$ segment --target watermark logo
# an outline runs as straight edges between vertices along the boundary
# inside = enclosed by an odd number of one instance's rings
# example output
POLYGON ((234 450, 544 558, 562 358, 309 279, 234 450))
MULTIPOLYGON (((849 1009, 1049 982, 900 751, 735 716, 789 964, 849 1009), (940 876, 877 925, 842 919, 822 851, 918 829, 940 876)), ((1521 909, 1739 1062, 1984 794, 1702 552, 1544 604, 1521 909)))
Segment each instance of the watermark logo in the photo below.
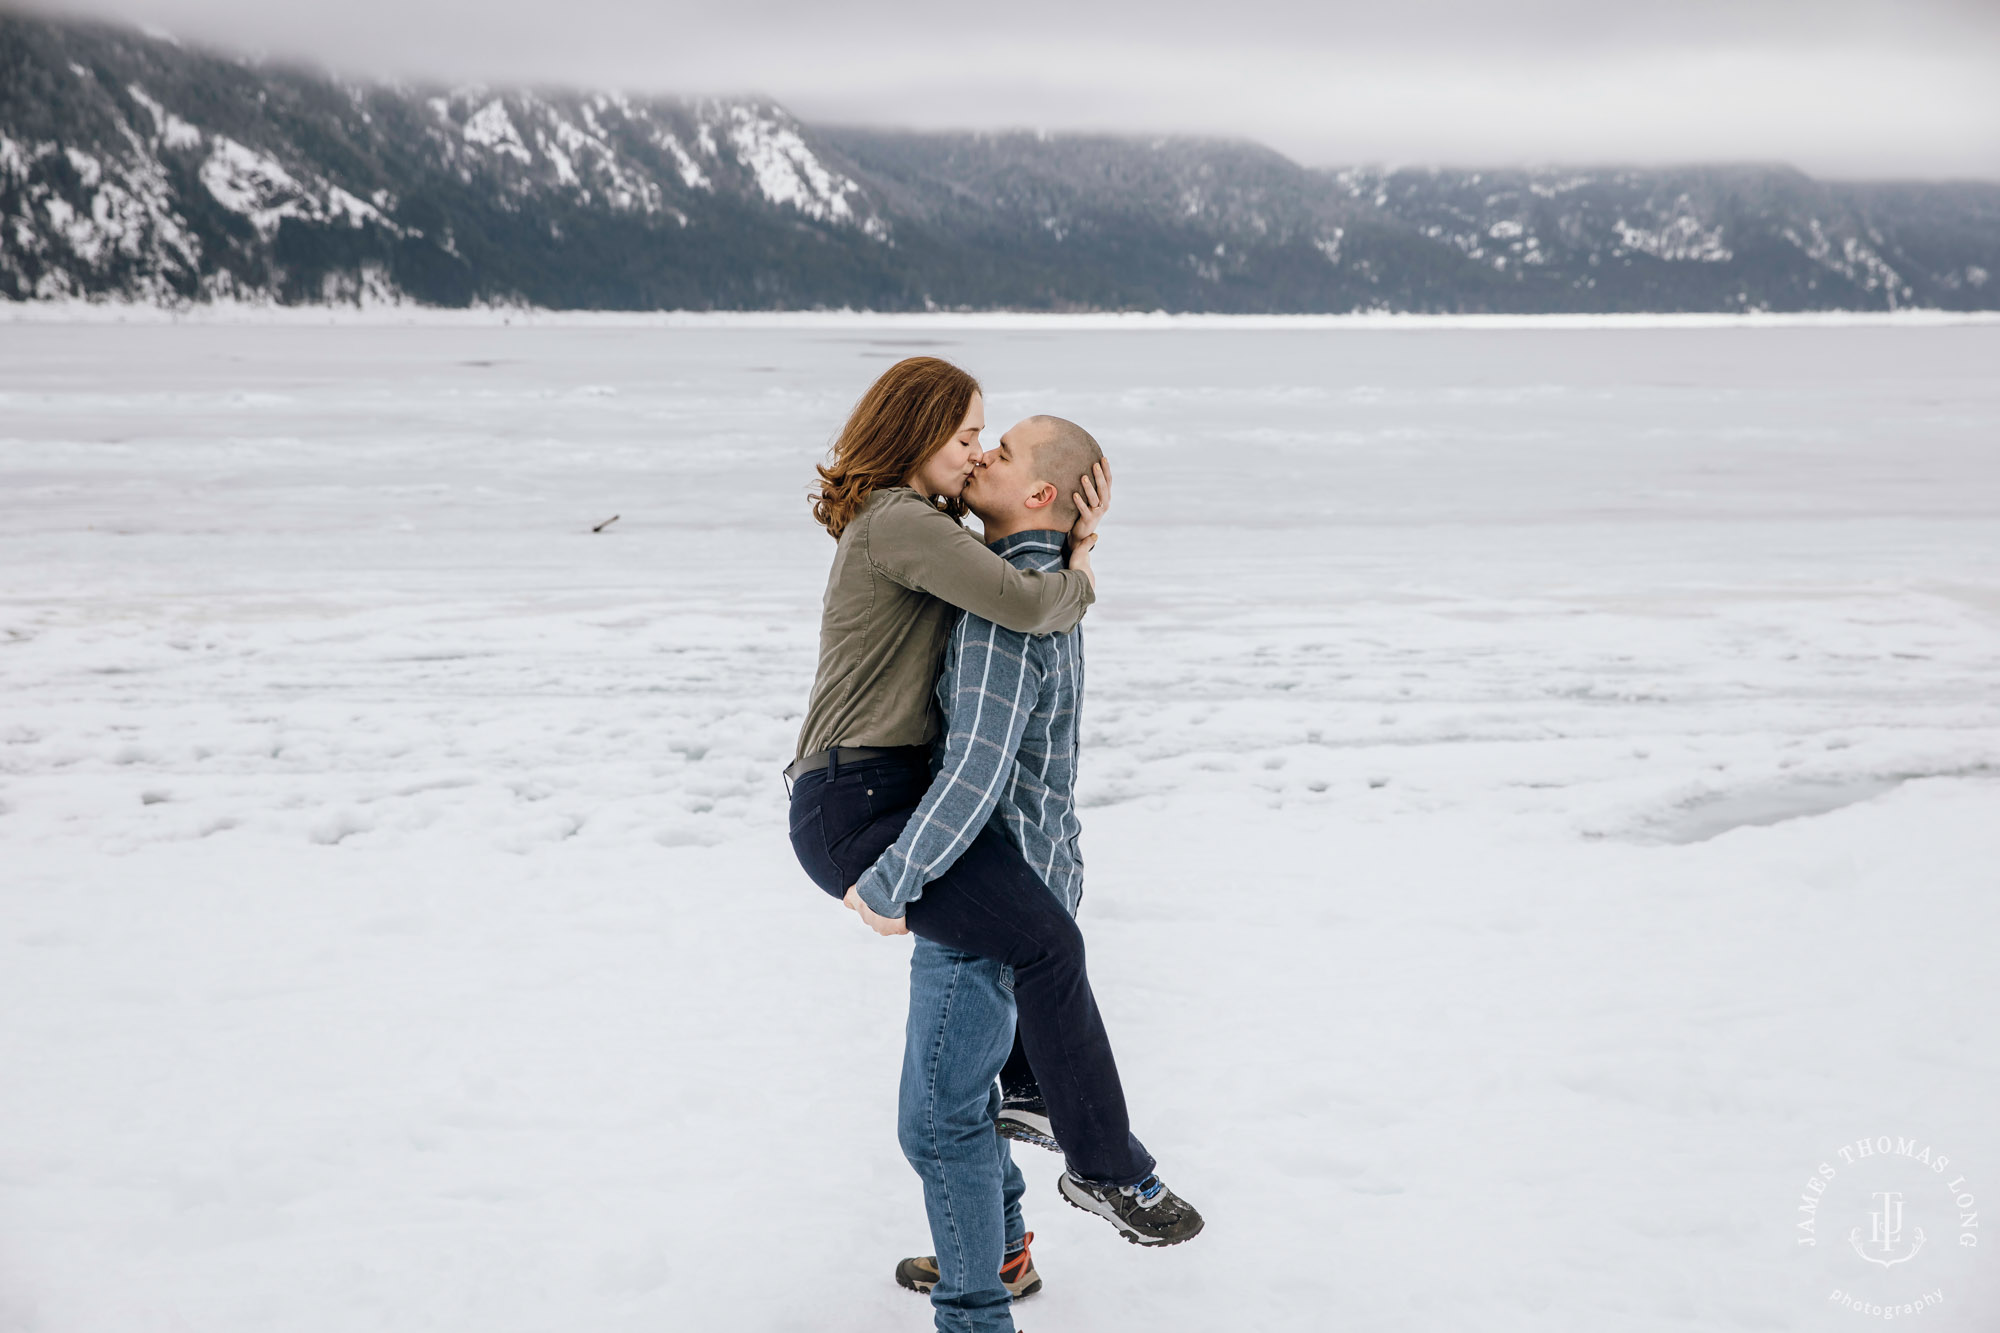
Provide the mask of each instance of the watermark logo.
POLYGON ((1850 1241, 1856 1253, 1867 1262, 1890 1267, 1906 1262, 1920 1252, 1926 1239, 1922 1228, 1916 1229, 1913 1242, 1907 1250, 1897 1253, 1903 1234, 1903 1194, 1899 1191, 1879 1191, 1872 1196, 1881 1205, 1870 1213, 1872 1224, 1869 1248, 1864 1248, 1858 1226, 1850 1235, 1850 1241), (1880 1253, 1870 1253, 1871 1248, 1879 1248, 1880 1253))
POLYGON ((1930 1144, 1902 1136, 1881 1135, 1853 1140, 1828 1154, 1806 1180, 1797 1205, 1794 1235, 1830 1305, 1865 1317, 1888 1320, 1940 1310, 1954 1290, 1967 1290, 1981 1236, 1978 1196, 1969 1172, 1930 1144))

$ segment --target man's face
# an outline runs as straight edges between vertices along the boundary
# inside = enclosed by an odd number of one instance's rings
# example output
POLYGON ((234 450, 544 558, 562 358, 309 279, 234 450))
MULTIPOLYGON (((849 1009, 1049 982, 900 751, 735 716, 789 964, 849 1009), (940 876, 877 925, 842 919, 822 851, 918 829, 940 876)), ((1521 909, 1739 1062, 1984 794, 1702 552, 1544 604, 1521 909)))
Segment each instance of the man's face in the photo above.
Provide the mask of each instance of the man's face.
POLYGON ((1042 493, 1052 490, 1035 472, 1035 447, 1039 434, 1024 421, 1007 430, 996 447, 986 451, 962 495, 969 509, 984 521, 1015 521, 1028 514, 1045 513, 1048 504, 1030 506, 1030 498, 1044 498, 1042 493))

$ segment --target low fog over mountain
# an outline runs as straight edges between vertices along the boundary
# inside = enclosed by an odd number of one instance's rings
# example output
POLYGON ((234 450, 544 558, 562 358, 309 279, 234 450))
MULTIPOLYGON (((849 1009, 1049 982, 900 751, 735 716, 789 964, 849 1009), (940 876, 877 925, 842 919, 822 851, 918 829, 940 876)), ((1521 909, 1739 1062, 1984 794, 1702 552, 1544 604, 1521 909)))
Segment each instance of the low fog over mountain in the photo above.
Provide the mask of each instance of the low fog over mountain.
POLYGON ((768 98, 678 99, 516 89, 366 84, 225 57, 114 27, 0 15, 0 294, 15 300, 91 297, 173 304, 195 301, 514 303, 573 308, 983 308, 1247 311, 1693 311, 2000 307, 2000 184, 1829 184, 1781 166, 1499 171, 1308 169, 1256 144, 1208 139, 894 132, 804 124, 768 98))

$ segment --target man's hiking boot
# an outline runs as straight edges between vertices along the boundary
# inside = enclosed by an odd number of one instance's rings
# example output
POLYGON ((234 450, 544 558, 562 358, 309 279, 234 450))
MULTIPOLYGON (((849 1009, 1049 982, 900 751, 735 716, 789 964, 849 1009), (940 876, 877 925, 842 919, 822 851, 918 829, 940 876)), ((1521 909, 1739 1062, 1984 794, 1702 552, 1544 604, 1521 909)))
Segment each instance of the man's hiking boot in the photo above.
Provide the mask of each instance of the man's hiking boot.
POLYGON ((1195 1237, 1205 1225, 1199 1213, 1152 1175, 1134 1186, 1115 1186, 1086 1181, 1067 1171, 1058 1180, 1059 1193, 1073 1206, 1108 1219, 1131 1243, 1144 1246, 1175 1245, 1195 1237))
POLYGON ((999 1134, 1009 1139, 1061 1152, 1060 1145, 1054 1137, 1045 1102, 1038 1090, 1025 1095, 1005 1095, 996 1123, 999 1134))
POLYGON ((1022 1248, 1017 1252, 1004 1258, 1000 1274, 1013 1300, 1020 1300, 1039 1291, 1043 1282, 1034 1268, 1029 1248, 1034 1234, 1029 1231, 1024 1237, 1022 1248))
MULTIPOLYGON (((1029 1248, 1035 1233, 1029 1232, 1025 1236, 1022 1248, 1018 1252, 1004 1257, 1000 1275, 1013 1300, 1020 1300, 1039 1291, 1043 1283, 1033 1266, 1029 1248)), ((904 1259, 897 1266, 894 1274, 899 1285, 921 1294, 928 1294, 939 1280, 939 1269, 934 1255, 904 1259)))

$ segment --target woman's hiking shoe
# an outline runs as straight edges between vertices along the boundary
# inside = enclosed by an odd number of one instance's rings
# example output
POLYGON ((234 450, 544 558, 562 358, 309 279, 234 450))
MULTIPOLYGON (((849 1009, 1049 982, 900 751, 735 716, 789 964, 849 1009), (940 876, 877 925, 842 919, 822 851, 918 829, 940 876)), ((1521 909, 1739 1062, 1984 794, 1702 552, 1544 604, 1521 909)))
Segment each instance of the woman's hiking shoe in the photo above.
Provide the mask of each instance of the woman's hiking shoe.
POLYGON ((1134 1186, 1116 1186, 1086 1181, 1067 1171, 1058 1180, 1058 1190, 1071 1205, 1109 1220, 1132 1243, 1144 1246, 1163 1246, 1181 1243, 1199 1234, 1205 1223, 1198 1212, 1152 1175, 1134 1186))
MULTIPOLYGON (((1028 1232, 1021 1250, 1004 1258, 1000 1275, 1013 1300, 1019 1300, 1038 1292, 1042 1286, 1042 1281, 1033 1266, 1029 1248, 1035 1233, 1028 1232)), ((934 1256, 903 1259, 897 1266, 895 1276, 899 1285, 921 1294, 928 1294, 939 1280, 939 1270, 934 1256)))
POLYGON ((1006 1096, 996 1123, 999 1134, 1009 1139, 1061 1152, 1060 1146, 1053 1133, 1045 1102, 1038 1091, 1028 1096, 1006 1096))

